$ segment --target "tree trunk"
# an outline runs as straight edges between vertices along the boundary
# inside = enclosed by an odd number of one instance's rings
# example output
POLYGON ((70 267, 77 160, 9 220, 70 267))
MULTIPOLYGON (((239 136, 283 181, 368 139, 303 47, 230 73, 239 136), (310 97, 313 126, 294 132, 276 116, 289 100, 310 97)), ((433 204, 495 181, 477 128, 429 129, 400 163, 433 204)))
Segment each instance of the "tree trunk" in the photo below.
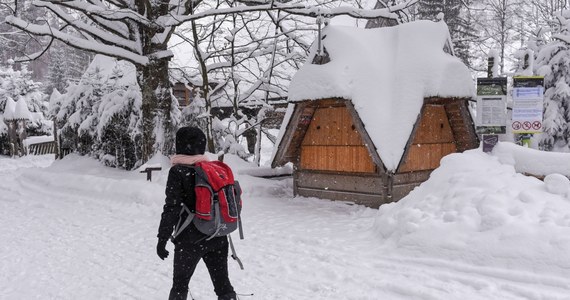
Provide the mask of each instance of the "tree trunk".
POLYGON ((201 93, 205 103, 205 109, 207 113, 206 122, 206 126, 205 133, 207 142, 206 147, 206 151, 211 153, 215 153, 215 146, 213 134, 213 118, 211 109, 210 90, 209 80, 207 67, 206 62, 199 47, 199 38, 197 30, 196 22, 192 20, 192 31, 194 43, 193 45, 196 58, 200 67, 200 71, 202 79, 202 86, 200 87, 201 93))
POLYGON ((171 154, 174 140, 173 133, 175 125, 172 121, 171 115, 172 107, 172 100, 168 75, 168 59, 155 59, 145 66, 137 65, 137 77, 138 83, 141 89, 142 99, 142 161, 146 162, 157 152, 159 151, 165 154, 171 154))
POLYGON ((247 146, 249 153, 253 154, 256 152, 257 136, 257 131, 253 128, 251 128, 247 130, 241 134, 246 138, 247 144, 247 146))

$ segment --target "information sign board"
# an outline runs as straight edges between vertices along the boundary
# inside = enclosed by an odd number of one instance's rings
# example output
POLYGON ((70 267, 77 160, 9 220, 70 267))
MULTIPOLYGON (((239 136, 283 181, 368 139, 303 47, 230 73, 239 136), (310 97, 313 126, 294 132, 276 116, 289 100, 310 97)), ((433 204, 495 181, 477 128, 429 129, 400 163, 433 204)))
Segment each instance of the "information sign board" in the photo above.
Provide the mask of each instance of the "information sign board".
POLYGON ((502 134, 506 133, 506 127, 507 123, 506 112, 507 84, 507 78, 499 78, 477 78, 477 107, 476 130, 478 134, 502 134))
POLYGON ((514 133, 538 133, 542 132, 544 93, 544 77, 513 77, 513 102, 511 128, 514 133))

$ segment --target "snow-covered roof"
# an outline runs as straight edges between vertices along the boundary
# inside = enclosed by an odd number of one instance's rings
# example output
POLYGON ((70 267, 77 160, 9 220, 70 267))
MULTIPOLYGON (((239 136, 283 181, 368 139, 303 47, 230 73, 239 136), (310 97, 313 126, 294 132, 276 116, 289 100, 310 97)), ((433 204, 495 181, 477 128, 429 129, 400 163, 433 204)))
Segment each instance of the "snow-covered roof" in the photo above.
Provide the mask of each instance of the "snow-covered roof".
POLYGON ((449 32, 445 22, 417 21, 386 28, 367 29, 339 26, 328 26, 324 31, 323 45, 330 57, 330 62, 322 65, 310 64, 304 65, 293 78, 289 88, 289 101, 300 101, 337 97, 351 100, 378 151, 380 157, 388 170, 396 170, 422 106, 424 98, 432 96, 449 97, 471 97, 475 94, 471 75, 467 67, 457 58, 447 53, 443 50, 449 40, 449 32))
POLYGON ((15 118, 16 103, 11 97, 7 97, 5 105, 4 112, 3 116, 5 120, 14 120, 15 118))
POLYGON ((19 96, 17 103, 11 97, 7 97, 7 98, 4 110, 4 114, 3 116, 5 120, 34 120, 37 118, 33 118, 28 108, 27 103, 24 97, 19 96))
POLYGON ((17 102, 16 103, 14 114, 14 118, 17 119, 21 120, 23 119, 28 120, 32 120, 32 116, 28 108, 27 103, 24 97, 20 96, 17 102))

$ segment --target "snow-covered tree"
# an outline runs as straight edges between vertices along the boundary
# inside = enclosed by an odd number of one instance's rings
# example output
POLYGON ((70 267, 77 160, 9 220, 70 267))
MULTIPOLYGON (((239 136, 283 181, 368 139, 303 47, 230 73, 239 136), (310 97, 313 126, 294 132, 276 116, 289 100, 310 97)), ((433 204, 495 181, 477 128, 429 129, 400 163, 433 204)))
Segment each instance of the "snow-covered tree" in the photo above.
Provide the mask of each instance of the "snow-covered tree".
POLYGON ((538 28, 558 28, 560 24, 555 16, 564 10, 570 9, 570 1, 566 0, 550 0, 546 1, 542 0, 529 0, 522 2, 524 8, 521 12, 520 18, 524 20, 527 25, 530 25, 532 30, 536 30, 538 28))
POLYGON ((517 0, 473 0, 472 11, 472 21, 476 29, 477 35, 477 42, 473 44, 474 52, 473 56, 478 60, 475 64, 475 69, 482 71, 486 70, 486 58, 489 51, 497 51, 499 58, 499 74, 502 76, 511 70, 512 65, 515 64, 516 59, 513 55, 521 46, 520 39, 526 40, 528 36, 526 32, 521 32, 521 23, 524 27, 524 23, 520 17, 522 13, 526 13, 523 8, 527 1, 517 0))
POLYGON ((569 152, 570 136, 570 25, 570 11, 564 11, 557 14, 560 26, 560 32, 553 35, 553 41, 543 46, 537 56, 536 66, 538 74, 545 76, 545 94, 543 132, 539 147, 544 150, 569 152))
MULTIPOLYGON (((5 62, 11 59, 16 59, 24 61, 28 60, 27 53, 34 53, 42 50, 48 42, 46 37, 35 36, 17 29, 3 22, 7 16, 14 15, 26 20, 46 20, 45 11, 32 5, 33 0, 7 0, 5 1, 0 1, 0 62, 5 62)), ((36 60, 27 62, 27 67, 31 72, 32 79, 36 81, 42 81, 47 73, 47 67, 49 59, 45 56, 36 60)), ((18 62, 13 66, 17 71, 20 67, 18 62)))
POLYGON ((437 21, 441 18, 445 21, 449 28, 450 33, 454 46, 455 55, 461 59, 467 66, 471 66, 471 51, 472 44, 475 40, 475 31, 472 24, 471 0, 419 0, 415 7, 415 18, 418 19, 437 21))
POLYGON ((54 89, 62 92, 66 90, 68 78, 68 73, 69 67, 66 58, 66 54, 62 48, 53 47, 50 51, 50 62, 48 68, 46 93, 51 94, 54 89))
POLYGON ((65 101, 62 105, 57 115, 57 121, 61 124, 60 128, 63 139, 69 143, 73 141, 77 150, 82 154, 88 154, 93 146, 93 136, 91 126, 95 110, 102 97, 106 92, 107 88, 98 67, 86 73, 78 84, 70 87, 70 92, 65 95, 65 101))
POLYGON ((140 91, 137 86, 120 86, 112 85, 113 89, 110 93, 103 96, 93 119, 85 122, 85 133, 89 132, 89 126, 96 124, 94 132, 90 132, 90 136, 95 140, 96 148, 95 146, 92 152, 108 165, 128 169, 138 166, 141 161, 140 142, 141 144, 142 135, 140 130, 142 121, 141 110, 142 99, 140 91))
POLYGON ((256 130, 244 130, 262 122, 255 113, 260 107, 265 106, 267 98, 284 98, 286 94, 286 83, 304 59, 312 38, 304 40, 298 35, 292 38, 287 35, 292 22, 280 21, 279 14, 257 12, 252 18, 236 15, 228 17, 215 17, 204 21, 205 25, 198 21, 192 21, 192 27, 187 30, 180 30, 177 34, 180 38, 191 45, 194 50, 194 67, 188 67, 183 70, 186 75, 191 78, 192 84, 200 88, 195 101, 202 104, 201 110, 208 113, 195 113, 196 106, 191 110, 184 110, 202 118, 209 140, 209 151, 216 152, 220 151, 241 153, 245 157, 254 153, 257 135, 256 130), (248 138, 249 154, 238 146, 237 142, 242 135, 248 138), (229 140, 234 141, 237 145, 230 145, 229 140))
POLYGON ((264 0, 220 1, 180 0, 160 1, 107 0, 95 1, 76 0, 72 1, 46 0, 33 2, 35 6, 49 10, 51 14, 75 30, 77 34, 69 33, 44 23, 34 21, 30 22, 16 16, 10 16, 5 20, 10 24, 22 30, 36 35, 47 36, 57 39, 74 47, 130 61, 137 67, 137 81, 142 90, 142 158, 145 162, 156 151, 170 152, 173 147, 174 122, 171 113, 175 104, 171 95, 168 67, 172 54, 168 49, 168 42, 177 28, 185 23, 215 16, 253 13, 261 11, 283 11, 285 15, 299 15, 314 16, 321 14, 333 16, 342 14, 360 18, 375 18, 380 17, 397 18, 396 10, 409 6, 417 0, 411 0, 397 7, 367 11, 350 7, 337 7, 329 9, 318 9, 307 6, 306 1, 282 1, 264 0))

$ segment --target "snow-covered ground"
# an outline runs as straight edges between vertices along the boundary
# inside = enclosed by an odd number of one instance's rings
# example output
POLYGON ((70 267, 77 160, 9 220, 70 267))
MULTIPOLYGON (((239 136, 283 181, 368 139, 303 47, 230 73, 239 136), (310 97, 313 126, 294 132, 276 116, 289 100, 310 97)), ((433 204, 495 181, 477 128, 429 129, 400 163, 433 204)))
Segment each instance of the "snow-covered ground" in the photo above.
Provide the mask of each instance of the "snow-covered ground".
MULTIPOLYGON (((384 206, 379 210, 324 200, 292 197, 291 179, 268 180, 239 174, 239 170, 252 167, 232 157, 226 158, 235 170, 244 190, 244 221, 246 240, 235 240, 238 253, 246 269, 240 271, 237 264, 230 260, 230 276, 241 299, 463 299, 570 299, 570 186, 563 176, 549 176, 545 182, 516 173, 514 167, 505 160, 474 150, 444 158, 440 167, 429 180, 400 202, 384 206)), ((0 159, 0 299, 166 299, 171 284, 172 256, 162 262, 155 254, 156 233, 161 211, 167 170, 153 175, 153 182, 146 182, 144 174, 107 168, 88 158, 72 155, 56 162, 49 156, 0 159)), ((216 299, 206 269, 201 263, 189 286, 194 299, 216 299)))

